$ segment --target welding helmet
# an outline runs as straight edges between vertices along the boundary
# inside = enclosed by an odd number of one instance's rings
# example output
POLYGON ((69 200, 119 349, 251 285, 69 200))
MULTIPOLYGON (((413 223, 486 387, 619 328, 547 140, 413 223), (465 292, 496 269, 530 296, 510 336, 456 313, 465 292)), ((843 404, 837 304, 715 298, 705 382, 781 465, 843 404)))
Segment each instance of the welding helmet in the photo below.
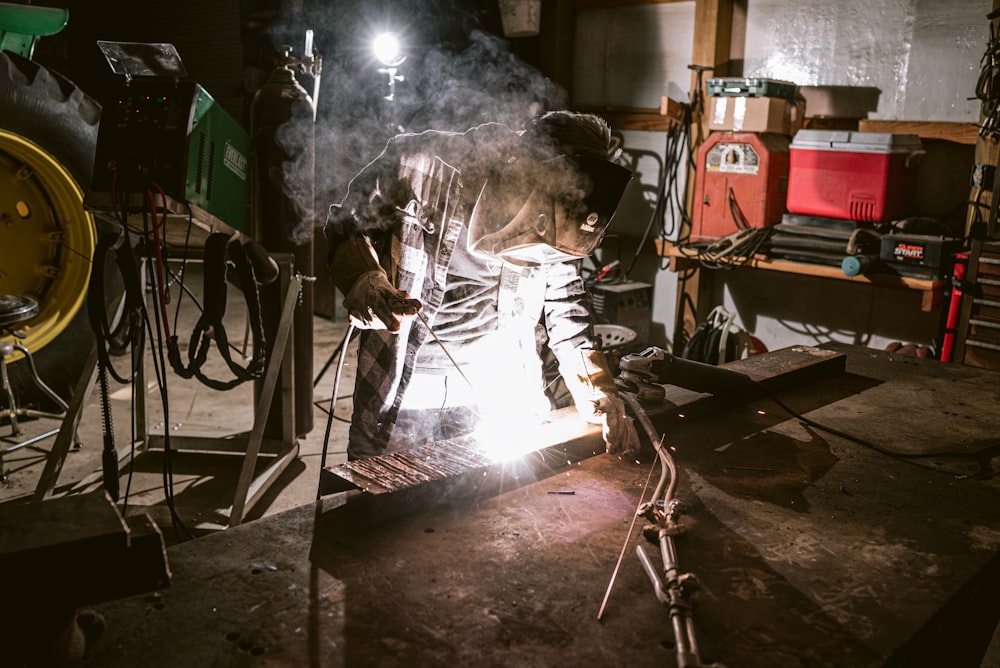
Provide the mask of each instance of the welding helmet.
POLYGON ((603 237, 631 177, 629 170, 606 159, 593 155, 560 155, 542 160, 526 157, 498 167, 485 181, 470 216, 468 229, 469 247, 472 252, 521 266, 535 266, 585 257, 594 251, 603 237))

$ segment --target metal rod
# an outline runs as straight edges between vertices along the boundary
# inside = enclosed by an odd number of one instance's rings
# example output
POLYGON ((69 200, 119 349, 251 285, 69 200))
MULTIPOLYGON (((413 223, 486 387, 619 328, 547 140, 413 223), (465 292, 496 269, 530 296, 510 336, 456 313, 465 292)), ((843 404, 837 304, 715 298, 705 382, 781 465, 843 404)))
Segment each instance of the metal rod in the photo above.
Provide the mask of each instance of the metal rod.
POLYGON ((468 378, 466 376, 458 363, 450 353, 447 348, 430 326, 424 315, 418 310, 416 314, 420 320, 448 358, 455 367, 458 372, 465 381, 471 390, 475 392, 475 388, 468 378))
POLYGON ((644 504, 643 499, 648 488, 657 461, 654 460, 640 495, 636 512, 634 513, 623 544, 611 576, 604 596, 601 603, 597 616, 599 622, 602 618, 612 591, 616 578, 619 571, 633 531, 641 510, 644 504))

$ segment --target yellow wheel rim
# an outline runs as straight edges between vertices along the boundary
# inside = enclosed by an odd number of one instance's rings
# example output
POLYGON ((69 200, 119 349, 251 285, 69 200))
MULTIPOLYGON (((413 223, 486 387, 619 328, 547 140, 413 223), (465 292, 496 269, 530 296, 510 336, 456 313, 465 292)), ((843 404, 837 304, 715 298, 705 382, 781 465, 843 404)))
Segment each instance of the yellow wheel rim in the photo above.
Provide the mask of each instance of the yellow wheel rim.
MULTIPOLYGON (((85 300, 96 241, 96 227, 92 215, 83 208, 83 194, 75 179, 50 153, 21 136, 0 129, 0 293, 32 297, 40 304, 38 315, 15 328, 26 336, 19 341, 35 354, 65 330, 85 300)), ((22 356, 17 353, 7 361, 15 361, 22 356)))

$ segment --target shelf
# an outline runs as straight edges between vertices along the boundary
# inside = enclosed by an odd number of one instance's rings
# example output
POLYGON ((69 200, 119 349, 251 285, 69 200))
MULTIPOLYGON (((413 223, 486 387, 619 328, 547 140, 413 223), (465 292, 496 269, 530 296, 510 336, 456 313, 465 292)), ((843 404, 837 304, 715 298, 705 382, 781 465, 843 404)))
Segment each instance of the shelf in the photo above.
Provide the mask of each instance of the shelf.
POLYGON ((681 103, 666 97, 662 97, 660 109, 627 107, 578 107, 578 111, 591 113, 603 117, 611 126, 613 130, 669 131, 674 128, 683 128, 684 109, 681 103))
POLYGON ((876 132, 914 134, 918 135, 921 139, 929 139, 944 140, 967 145, 975 145, 978 137, 978 126, 973 123, 951 122, 930 122, 877 120, 861 119, 859 123, 858 130, 866 132, 876 132))
MULTIPOLYGON (((785 260, 754 257, 732 263, 737 266, 831 279, 898 289, 917 290, 922 292, 921 311, 931 312, 941 307, 944 293, 947 283, 946 279, 920 279, 903 277, 889 274, 872 274, 853 276, 847 276, 839 267, 802 263, 785 260)), ((676 271, 699 265, 696 253, 668 241, 658 239, 654 241, 660 256, 671 258, 671 270, 676 271)))

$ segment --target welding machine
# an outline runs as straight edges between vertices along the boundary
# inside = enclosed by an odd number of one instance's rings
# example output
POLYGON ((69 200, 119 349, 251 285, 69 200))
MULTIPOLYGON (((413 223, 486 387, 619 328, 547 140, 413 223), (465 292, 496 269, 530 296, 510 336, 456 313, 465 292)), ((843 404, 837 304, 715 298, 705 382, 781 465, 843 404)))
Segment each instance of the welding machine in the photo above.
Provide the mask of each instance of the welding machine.
POLYGON ((598 282, 590 287, 593 311, 598 322, 624 326, 636 332, 636 341, 640 343, 648 343, 652 317, 652 285, 633 281, 621 281, 619 282, 598 282))
POLYGON ((698 150, 695 180, 694 214, 690 242, 713 241, 747 228, 760 228, 780 222, 784 212, 789 166, 789 137, 780 134, 762 133, 712 132, 698 150))
POLYGON ((250 174, 251 141, 248 133, 197 83, 178 79, 187 73, 172 45, 111 42, 98 42, 114 72, 123 74, 123 83, 109 100, 105 100, 95 153, 93 184, 85 204, 93 208, 118 209, 117 197, 128 196, 126 208, 146 207, 145 192, 152 191, 158 207, 162 188, 170 213, 193 216, 206 223, 218 220, 244 233, 249 232, 250 174))

